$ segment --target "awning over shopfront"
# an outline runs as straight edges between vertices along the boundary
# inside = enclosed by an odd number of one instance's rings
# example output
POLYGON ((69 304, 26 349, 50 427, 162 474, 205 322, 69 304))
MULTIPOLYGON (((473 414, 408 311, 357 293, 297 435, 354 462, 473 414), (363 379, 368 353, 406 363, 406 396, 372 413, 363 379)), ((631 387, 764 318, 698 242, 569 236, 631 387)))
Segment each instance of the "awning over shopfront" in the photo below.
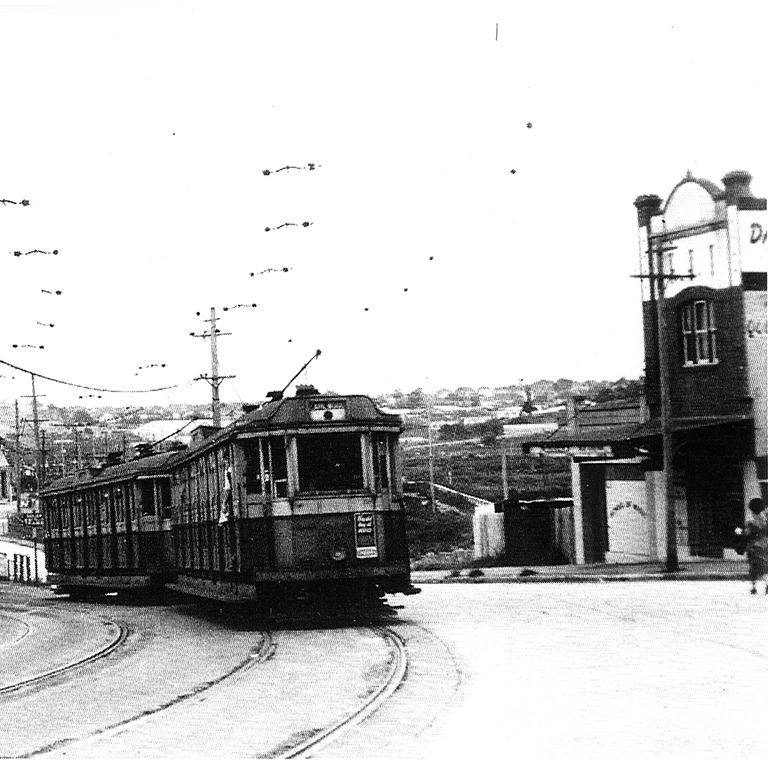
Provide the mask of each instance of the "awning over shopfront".
MULTIPOLYGON (((568 452, 600 455, 617 458, 637 455, 637 449, 642 448, 661 437, 662 432, 659 418, 639 423, 613 424, 603 426, 570 424, 562 427, 544 439, 524 443, 522 447, 525 454, 539 448, 543 451, 577 449, 568 452)), ((693 437, 700 435, 704 440, 709 436, 725 436, 746 434, 753 426, 753 420, 751 416, 737 414, 694 417, 672 418, 672 435, 693 437)))

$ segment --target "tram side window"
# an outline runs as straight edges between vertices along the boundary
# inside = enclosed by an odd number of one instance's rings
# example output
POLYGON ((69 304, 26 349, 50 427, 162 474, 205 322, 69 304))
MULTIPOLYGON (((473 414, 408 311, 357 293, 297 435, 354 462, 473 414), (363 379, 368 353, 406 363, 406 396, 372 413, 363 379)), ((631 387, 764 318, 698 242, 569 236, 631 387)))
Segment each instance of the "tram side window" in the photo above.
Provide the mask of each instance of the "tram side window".
POLYGON ((282 437, 271 437, 266 441, 269 459, 268 464, 273 486, 272 496, 280 498, 288 497, 288 486, 287 461, 285 443, 282 437))
POLYGON ((156 515, 154 489, 154 481, 150 480, 139 481, 140 492, 141 514, 144 516, 152 516, 156 515))
POLYGON ((333 491, 363 490, 362 452, 359 433, 337 433, 333 434, 302 435, 297 438, 299 487, 301 492, 315 493, 333 491))
POLYGON ((109 527, 110 515, 110 506, 109 504, 110 494, 108 489, 104 489, 99 492, 99 504, 101 516, 102 529, 109 527))
POLYGON ((125 496, 122 487, 116 487, 113 492, 113 498, 115 506, 115 517, 116 523, 125 523, 125 496))
POLYGON ((374 434, 373 439, 373 451, 374 473, 375 486, 377 490, 386 489, 389 487, 389 473, 387 467, 388 439, 387 435, 374 434))
POLYGON ((283 437, 272 437, 268 438, 248 440, 245 444, 246 472, 246 493, 261 494, 274 497, 286 497, 288 489, 288 480, 286 450, 283 437), (264 472, 262 477, 262 464, 264 472))
POLYGON ((161 480, 160 484, 161 506, 163 518, 170 518, 172 514, 171 491, 170 480, 161 480))
POLYGON ((261 475, 261 467, 259 451, 259 441, 255 439, 245 441, 244 447, 246 468, 245 469, 245 477, 246 493, 253 494, 261 494, 265 493, 263 479, 261 475))

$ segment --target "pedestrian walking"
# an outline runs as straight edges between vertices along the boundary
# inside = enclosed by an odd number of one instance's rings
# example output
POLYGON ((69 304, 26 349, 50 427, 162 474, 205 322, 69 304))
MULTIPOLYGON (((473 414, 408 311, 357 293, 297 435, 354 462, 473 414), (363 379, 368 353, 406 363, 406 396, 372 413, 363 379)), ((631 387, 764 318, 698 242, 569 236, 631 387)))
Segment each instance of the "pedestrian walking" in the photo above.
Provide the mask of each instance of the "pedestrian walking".
MULTIPOLYGON (((747 505, 751 515, 747 522, 744 530, 737 529, 737 533, 741 533, 746 544, 745 549, 749 567, 749 577, 752 582, 751 594, 757 594, 757 582, 763 577, 768 576, 768 518, 765 511, 765 504, 761 498, 752 498, 747 505)), ((766 595, 768 595, 768 578, 766 584, 766 595)))

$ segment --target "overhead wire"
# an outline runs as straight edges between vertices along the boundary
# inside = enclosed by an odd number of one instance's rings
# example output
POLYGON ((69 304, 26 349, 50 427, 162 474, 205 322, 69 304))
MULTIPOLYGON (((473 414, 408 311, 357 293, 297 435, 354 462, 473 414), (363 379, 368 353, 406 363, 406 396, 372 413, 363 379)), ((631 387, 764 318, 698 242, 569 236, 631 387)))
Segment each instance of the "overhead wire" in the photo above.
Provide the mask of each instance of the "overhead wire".
POLYGON ((64 385, 91 391, 111 393, 128 394, 138 394, 165 391, 182 387, 190 383, 188 382, 147 389, 123 389, 96 387, 67 381, 53 377, 21 367, 4 360, 0 359, 0 364, 30 375, 35 376, 41 379, 64 385))

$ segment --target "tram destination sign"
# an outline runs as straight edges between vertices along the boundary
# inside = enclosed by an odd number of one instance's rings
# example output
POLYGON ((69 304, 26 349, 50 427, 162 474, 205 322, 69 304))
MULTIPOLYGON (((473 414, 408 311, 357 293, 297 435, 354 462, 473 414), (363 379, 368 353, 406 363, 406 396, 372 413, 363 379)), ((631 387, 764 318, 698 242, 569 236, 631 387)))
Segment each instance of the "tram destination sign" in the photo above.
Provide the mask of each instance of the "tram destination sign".
POLYGON ((345 419, 346 413, 346 401, 343 399, 324 399, 311 401, 310 418, 313 421, 320 421, 341 420, 345 419))

